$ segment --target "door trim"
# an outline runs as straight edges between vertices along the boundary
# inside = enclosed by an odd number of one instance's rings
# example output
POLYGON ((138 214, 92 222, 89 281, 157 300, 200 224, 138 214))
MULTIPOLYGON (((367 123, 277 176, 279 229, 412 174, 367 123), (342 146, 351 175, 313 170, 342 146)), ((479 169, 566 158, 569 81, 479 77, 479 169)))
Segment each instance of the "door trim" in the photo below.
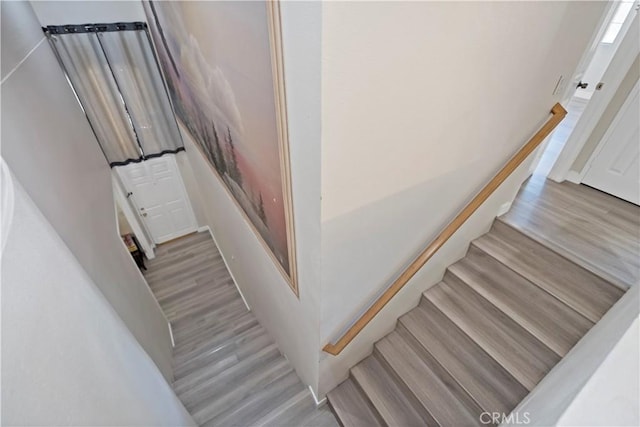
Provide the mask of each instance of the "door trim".
MULTIPOLYGON (((143 251, 148 259, 154 259, 155 255, 154 251, 155 245, 145 227, 145 224, 140 221, 137 214, 129 203, 123 190, 123 186, 117 173, 112 169, 112 183, 115 203, 119 205, 133 232, 141 246, 143 251)), ((118 207, 114 206, 116 210, 116 223, 118 223, 117 208, 118 207)))
POLYGON ((582 184, 582 182, 592 166, 594 161, 601 152, 605 145, 605 142, 609 139, 611 134, 619 123, 623 115, 631 105, 632 99, 633 101, 640 90, 640 80, 635 83, 635 84, 617 113, 589 158, 585 165, 576 178, 578 178, 582 184))
POLYGON ((577 184, 578 174, 571 171, 571 167, 580 153, 616 92, 637 56, 640 50, 637 40, 637 32, 633 30, 638 26, 639 12, 630 12, 636 13, 629 28, 619 46, 603 76, 602 80, 607 82, 600 94, 591 98, 584 111, 567 140, 564 147, 547 177, 557 182, 562 182, 567 179, 577 184))

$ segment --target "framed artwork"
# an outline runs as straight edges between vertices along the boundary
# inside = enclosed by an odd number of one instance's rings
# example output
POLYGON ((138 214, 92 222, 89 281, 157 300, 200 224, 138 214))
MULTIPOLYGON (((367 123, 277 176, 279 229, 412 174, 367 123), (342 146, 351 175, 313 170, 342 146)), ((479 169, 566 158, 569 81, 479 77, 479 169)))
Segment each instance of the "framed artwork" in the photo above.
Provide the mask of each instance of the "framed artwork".
POLYGON ((279 4, 273 1, 225 2, 188 2, 144 1, 149 28, 177 118, 190 134, 196 145, 239 208, 294 292, 298 295, 287 124, 279 4))

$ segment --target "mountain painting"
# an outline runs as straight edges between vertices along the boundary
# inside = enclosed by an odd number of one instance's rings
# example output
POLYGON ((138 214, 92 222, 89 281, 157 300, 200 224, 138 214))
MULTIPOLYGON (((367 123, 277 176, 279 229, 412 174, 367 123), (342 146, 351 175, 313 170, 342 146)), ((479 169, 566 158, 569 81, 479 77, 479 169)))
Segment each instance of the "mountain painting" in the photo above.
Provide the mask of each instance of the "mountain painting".
POLYGON ((270 251, 295 291, 295 263, 293 259, 293 230, 289 196, 285 190, 291 187, 282 179, 289 179, 283 154, 287 141, 281 141, 278 132, 278 112, 276 107, 267 8, 266 2, 203 2, 151 1, 143 3, 150 30, 176 114, 247 218, 270 251))

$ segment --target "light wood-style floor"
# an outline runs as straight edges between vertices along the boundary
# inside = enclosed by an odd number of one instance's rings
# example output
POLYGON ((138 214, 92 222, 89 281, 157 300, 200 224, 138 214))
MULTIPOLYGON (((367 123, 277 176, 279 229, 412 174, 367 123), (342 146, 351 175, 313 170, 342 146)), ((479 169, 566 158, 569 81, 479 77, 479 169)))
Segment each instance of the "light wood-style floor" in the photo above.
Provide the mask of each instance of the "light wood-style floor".
POLYGON ((510 212, 495 221, 489 232, 472 242, 465 257, 448 268, 441 282, 425 291, 418 306, 399 318, 395 330, 376 343, 372 354, 352 368, 350 377, 327 395, 328 399, 343 426, 478 426, 486 423, 481 414, 495 412, 507 414, 523 399, 619 299, 631 283, 638 281, 640 229, 640 208, 587 187, 549 182, 534 177, 523 186, 510 212))
POLYGON ((309 390, 303 385, 290 365, 251 312, 247 310, 209 233, 196 233, 157 247, 156 259, 148 261, 145 277, 171 324, 175 341, 174 356, 174 390, 198 424, 209 426, 338 426, 335 418, 327 406, 316 408, 309 390))
POLYGON ((566 181, 560 184, 542 177, 534 175, 522 187, 510 211, 500 219, 587 269, 615 284, 624 288, 640 282, 640 207, 584 185, 577 185, 566 181))

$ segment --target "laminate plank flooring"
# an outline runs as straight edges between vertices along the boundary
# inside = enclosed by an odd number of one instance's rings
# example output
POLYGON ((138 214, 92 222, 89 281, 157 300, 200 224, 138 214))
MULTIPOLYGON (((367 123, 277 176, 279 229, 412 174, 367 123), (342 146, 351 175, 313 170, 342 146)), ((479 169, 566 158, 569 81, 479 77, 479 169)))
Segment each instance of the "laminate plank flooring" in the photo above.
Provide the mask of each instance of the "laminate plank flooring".
POLYGON ((577 185, 569 182, 557 183, 539 176, 534 175, 524 184, 514 202, 511 210, 500 219, 587 269, 624 289, 640 282, 640 207, 584 185, 577 185))
POLYGON ((560 356, 564 356, 587 331, 593 326, 592 322, 551 295, 482 251, 472 246, 469 250, 465 259, 449 267, 449 271, 467 284, 475 291, 512 318, 522 325, 536 337, 560 356), (530 301, 537 301, 536 306, 531 306, 530 301))
POLYGON ((495 411, 509 413, 526 395, 529 391, 523 386, 505 369, 429 301, 423 298, 419 306, 400 318, 400 326, 406 329, 442 366, 465 390, 478 404, 485 411, 495 411))
POLYGON ((441 284, 430 289, 425 293, 425 297, 435 305, 461 329, 479 344, 523 385, 530 391, 559 360, 560 358, 519 324, 483 298, 455 276, 448 275, 441 284))
POLYGON ((438 425, 477 426, 479 422, 473 414, 481 411, 477 405, 461 388, 455 381, 448 381, 445 372, 435 360, 430 357, 429 353, 420 350, 419 345, 412 345, 413 337, 401 329, 397 329, 376 344, 376 349, 384 360, 415 397, 419 400, 419 404, 428 409, 430 414, 438 425))
POLYGON ((395 426, 408 425, 460 426, 481 424, 483 412, 509 413, 574 346, 638 279, 640 235, 640 208, 587 187, 541 181, 534 176, 521 190, 510 212, 495 221, 489 233, 472 242, 465 257, 448 268, 441 282, 425 291, 418 306, 401 317, 394 330, 375 344, 373 353, 354 367, 349 378, 328 394, 329 403, 344 426, 383 425, 395 426))
POLYGON ((304 426, 333 427, 339 425, 327 405, 316 408, 309 390, 303 385, 288 362, 254 316, 245 306, 214 242, 208 233, 195 233, 156 247, 156 258, 147 262, 147 270, 144 274, 151 289, 171 324, 175 343, 174 354, 174 391, 199 425, 208 426, 304 426))

